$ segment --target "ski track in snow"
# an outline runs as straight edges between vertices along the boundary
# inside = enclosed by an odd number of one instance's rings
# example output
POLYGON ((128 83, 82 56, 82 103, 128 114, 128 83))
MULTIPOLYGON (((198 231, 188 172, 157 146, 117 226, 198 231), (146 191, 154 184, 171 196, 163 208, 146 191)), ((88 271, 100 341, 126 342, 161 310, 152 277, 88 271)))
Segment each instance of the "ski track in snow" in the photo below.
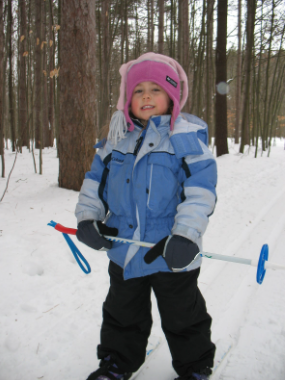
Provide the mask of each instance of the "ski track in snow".
MULTIPOLYGON (((285 343, 284 339, 285 321, 280 312, 278 319, 276 315, 270 315, 270 301, 274 298, 276 303, 278 296, 269 292, 266 302, 262 299, 263 293, 267 291, 267 285, 270 281, 275 282, 275 277, 277 282, 277 288, 282 289, 285 284, 284 272, 276 270, 267 270, 263 284, 260 285, 252 281, 256 273, 256 267, 239 265, 234 274, 231 270, 231 264, 225 264, 224 268, 220 271, 218 276, 202 291, 207 299, 211 302, 217 302, 216 294, 220 294, 219 303, 220 308, 212 311, 209 305, 209 310, 213 317, 213 339, 226 339, 230 337, 233 341, 233 347, 225 361, 211 379, 216 380, 224 380, 237 379, 233 367, 240 366, 239 375, 241 379, 280 379, 285 378, 285 343), (275 324, 274 339, 270 338, 271 351, 273 360, 264 360, 268 354, 268 347, 264 353, 262 343, 266 326, 271 324, 275 324), (258 308, 260 314, 257 320, 255 313, 253 320, 250 316, 252 308, 258 308), (222 292, 226 282, 227 293, 222 292), (251 346, 247 347, 249 335, 251 346)), ((254 222, 252 227, 241 239, 239 247, 234 254, 254 259, 261 248, 258 243, 262 239, 258 237, 263 237, 265 243, 269 244, 269 261, 284 264, 285 260, 280 253, 284 252, 285 212, 285 191, 282 191, 275 199, 263 208, 254 222), (275 219, 279 213, 280 217, 275 219)), ((279 303, 284 304, 284 298, 282 292, 279 296, 279 303)), ((201 282, 205 276, 201 274, 201 282)), ((285 309, 283 304, 283 316, 285 309)))
MULTIPOLYGON (((285 378, 285 324, 284 315, 285 309, 283 292, 279 289, 284 289, 285 283, 284 272, 275 270, 267 270, 263 284, 259 285, 255 280, 257 268, 240 264, 215 262, 216 269, 210 268, 202 270, 199 280, 199 286, 207 301, 208 309, 213 318, 212 337, 214 342, 220 340, 231 341, 233 345, 229 353, 213 375, 210 380, 268 380, 281 380, 285 378), (276 303, 282 306, 277 314, 271 315, 270 310, 272 305, 275 312, 276 303), (271 294, 272 282, 276 284, 276 293, 271 294), (274 325, 274 335, 272 339, 272 329, 267 326, 274 325), (264 291, 266 295, 266 303, 264 303, 264 291), (265 284, 271 281, 270 288, 265 284), (256 319, 256 310, 258 310, 258 319, 256 319), (226 285, 227 292, 223 291, 226 285), (269 344, 264 349, 263 345, 269 344), (251 313, 254 308, 255 312, 251 313)), ((261 248, 260 241, 269 245, 269 260, 284 265, 285 227, 285 191, 281 190, 273 200, 263 207, 249 228, 222 253, 253 259, 257 258, 261 248), (277 220, 276 215, 281 215, 277 220)), ((165 366, 165 355, 168 364, 171 360, 166 344, 152 359, 164 363, 161 377, 157 377, 159 373, 146 369, 146 377, 142 376, 138 380, 145 380, 152 378, 171 380, 176 375, 169 365, 165 366)), ((210 259, 203 258, 204 262, 210 259)), ((149 368, 152 363, 148 363, 149 368)))
MULTIPOLYGON (((108 289, 109 279, 107 274, 108 260, 102 252, 95 252, 76 241, 77 245, 92 267, 92 273, 86 276, 79 268, 62 236, 46 224, 52 219, 64 225, 75 227, 74 209, 79 193, 57 188, 57 161, 54 150, 44 150, 44 176, 33 174, 32 158, 27 152, 19 155, 7 193, 0 207, 0 264, 1 291, 0 324, 1 328, 0 353, 0 380, 83 380, 97 367, 96 348, 99 341, 102 305, 108 289)), ((209 312, 213 318, 212 335, 214 341, 232 339, 233 347, 211 380, 285 380, 285 305, 284 300, 285 272, 268 269, 262 286, 256 283, 256 267, 211 260, 204 258, 199 282, 199 286, 206 300, 209 312)), ((285 266, 284 248, 285 244, 285 169, 284 150, 279 149, 277 159, 272 147, 272 158, 262 157, 254 160, 250 156, 235 154, 235 146, 231 146, 231 154, 218 158, 219 176, 217 209, 211 220, 204 241, 204 251, 257 259, 263 244, 269 244, 269 260, 285 266)), ((164 338, 159 347, 152 355, 136 380, 172 380, 177 376, 171 366, 171 358, 167 344, 164 338)), ((153 335, 163 336, 156 302, 153 296, 153 335)), ((9 152, 6 156, 7 174, 15 155, 9 152)), ((0 179, 0 195, 4 188, 7 180, 0 179)))

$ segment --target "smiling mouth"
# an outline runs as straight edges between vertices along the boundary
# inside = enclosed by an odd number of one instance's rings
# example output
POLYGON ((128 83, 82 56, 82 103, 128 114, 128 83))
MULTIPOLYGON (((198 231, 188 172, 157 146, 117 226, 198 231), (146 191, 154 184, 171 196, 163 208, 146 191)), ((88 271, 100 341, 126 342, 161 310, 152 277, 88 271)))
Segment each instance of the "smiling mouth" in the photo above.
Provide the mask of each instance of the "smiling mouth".
POLYGON ((145 106, 144 106, 140 109, 145 110, 153 109, 154 107, 155 106, 147 105, 145 106))

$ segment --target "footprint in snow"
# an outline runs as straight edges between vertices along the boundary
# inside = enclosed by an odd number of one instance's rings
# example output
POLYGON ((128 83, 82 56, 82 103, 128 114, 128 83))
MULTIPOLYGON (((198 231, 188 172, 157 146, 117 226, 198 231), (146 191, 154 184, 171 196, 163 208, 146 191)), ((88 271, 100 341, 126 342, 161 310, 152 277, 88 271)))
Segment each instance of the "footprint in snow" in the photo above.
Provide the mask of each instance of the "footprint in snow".
POLYGON ((4 343, 6 348, 11 352, 16 352, 18 349, 20 345, 20 342, 16 335, 10 334, 9 334, 4 343))
POLYGON ((44 270, 42 266, 34 262, 30 261, 27 261, 23 263, 22 268, 24 273, 31 276, 35 276, 37 275, 41 276, 44 272, 44 270))

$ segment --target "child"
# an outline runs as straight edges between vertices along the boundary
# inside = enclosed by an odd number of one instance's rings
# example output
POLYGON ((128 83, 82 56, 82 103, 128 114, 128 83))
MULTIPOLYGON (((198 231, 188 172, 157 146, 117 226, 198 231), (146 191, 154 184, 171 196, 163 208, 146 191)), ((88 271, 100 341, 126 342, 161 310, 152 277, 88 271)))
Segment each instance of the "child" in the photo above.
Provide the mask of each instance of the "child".
POLYGON ((89 376, 87 380, 127 380, 145 361, 147 343, 152 324, 150 295, 152 288, 156 297, 161 318, 161 324, 171 352, 173 366, 180 377, 176 379, 207 380, 211 372, 215 348, 210 337, 211 318, 207 312, 205 302, 197 286, 201 257, 196 255, 202 248, 201 238, 204 233, 216 202, 215 188, 217 176, 215 160, 207 147, 206 134, 206 124, 194 115, 180 114, 188 95, 187 77, 183 69, 174 59, 156 53, 146 53, 137 59, 122 65, 120 70, 121 78, 120 97, 117 105, 118 111, 112 117, 107 142, 99 143, 101 147, 95 157, 90 171, 86 174, 76 208, 78 227, 77 237, 80 241, 97 250, 108 250, 110 283, 110 289, 103 307, 103 321, 101 329, 101 343, 98 347, 98 357, 101 361, 100 368, 89 376), (152 249, 118 243, 112 243, 103 238, 103 234, 143 241, 157 243, 152 249), (183 81, 183 93, 180 101, 180 81, 183 81))

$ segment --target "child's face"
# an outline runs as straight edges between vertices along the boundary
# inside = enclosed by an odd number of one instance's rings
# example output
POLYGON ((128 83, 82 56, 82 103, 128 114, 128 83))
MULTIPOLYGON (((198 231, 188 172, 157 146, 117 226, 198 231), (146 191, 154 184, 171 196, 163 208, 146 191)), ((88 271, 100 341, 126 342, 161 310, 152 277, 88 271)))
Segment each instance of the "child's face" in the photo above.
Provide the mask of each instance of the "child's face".
POLYGON ((170 103, 170 99, 167 93, 158 85, 152 82, 146 81, 138 84, 135 88, 132 95, 131 106, 131 110, 134 116, 141 120, 147 121, 151 116, 158 115, 162 115, 168 113, 170 103))

